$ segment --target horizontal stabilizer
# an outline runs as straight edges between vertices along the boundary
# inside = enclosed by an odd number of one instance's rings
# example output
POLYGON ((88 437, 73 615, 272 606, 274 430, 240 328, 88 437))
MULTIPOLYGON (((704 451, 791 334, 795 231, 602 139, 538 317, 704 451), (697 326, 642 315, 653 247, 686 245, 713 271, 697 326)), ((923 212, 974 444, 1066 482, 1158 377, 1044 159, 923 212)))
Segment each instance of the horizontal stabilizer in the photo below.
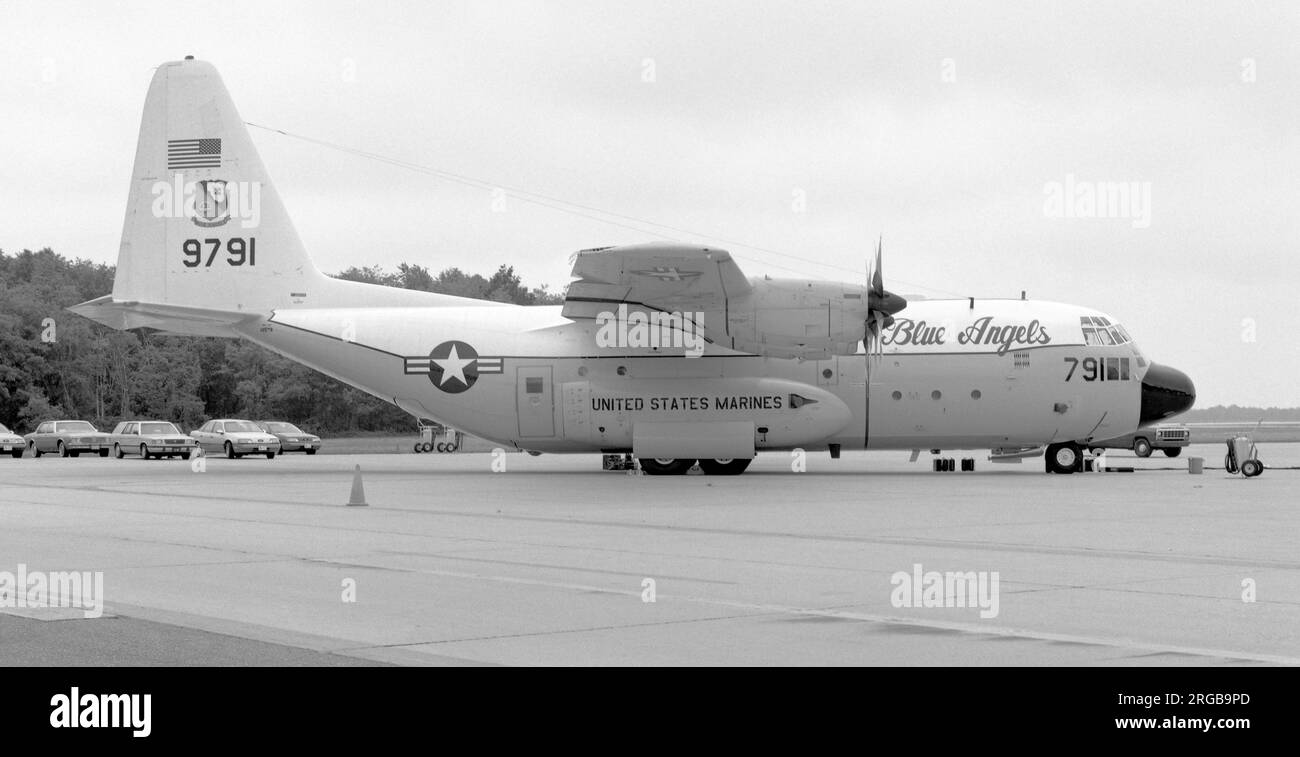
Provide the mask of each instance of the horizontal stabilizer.
POLYGON ((254 314, 241 314, 195 307, 114 300, 111 294, 67 308, 68 310, 115 329, 124 330, 139 328, 151 328, 177 335, 234 337, 231 327, 236 324, 260 317, 254 314))

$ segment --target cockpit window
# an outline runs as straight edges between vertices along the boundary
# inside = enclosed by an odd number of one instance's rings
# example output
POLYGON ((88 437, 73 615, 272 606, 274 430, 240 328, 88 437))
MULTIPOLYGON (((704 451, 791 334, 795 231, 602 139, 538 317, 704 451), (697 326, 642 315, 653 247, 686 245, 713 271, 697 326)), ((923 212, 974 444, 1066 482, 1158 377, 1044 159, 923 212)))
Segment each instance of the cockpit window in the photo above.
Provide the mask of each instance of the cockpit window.
POLYGON ((1080 322, 1086 346, 1108 346, 1129 344, 1132 340, 1126 331, 1117 322, 1112 324, 1108 318, 1099 316, 1080 316, 1080 322))

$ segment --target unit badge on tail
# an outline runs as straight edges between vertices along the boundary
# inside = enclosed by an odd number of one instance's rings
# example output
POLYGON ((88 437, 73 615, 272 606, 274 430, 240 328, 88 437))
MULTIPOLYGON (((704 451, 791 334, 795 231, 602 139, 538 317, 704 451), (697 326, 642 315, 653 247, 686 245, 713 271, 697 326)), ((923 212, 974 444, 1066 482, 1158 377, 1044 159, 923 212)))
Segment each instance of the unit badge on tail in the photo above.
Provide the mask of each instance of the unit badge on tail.
POLYGON ((474 385, 480 375, 504 373, 504 358, 480 356, 472 346, 462 341, 453 340, 439 344, 426 356, 404 357, 404 371, 407 375, 426 374, 434 385, 443 391, 450 393, 464 392, 474 385))
POLYGON ((210 228, 223 225, 230 220, 227 187, 226 180, 202 180, 197 183, 197 191, 195 199, 195 212, 192 220, 194 224, 201 227, 210 228))

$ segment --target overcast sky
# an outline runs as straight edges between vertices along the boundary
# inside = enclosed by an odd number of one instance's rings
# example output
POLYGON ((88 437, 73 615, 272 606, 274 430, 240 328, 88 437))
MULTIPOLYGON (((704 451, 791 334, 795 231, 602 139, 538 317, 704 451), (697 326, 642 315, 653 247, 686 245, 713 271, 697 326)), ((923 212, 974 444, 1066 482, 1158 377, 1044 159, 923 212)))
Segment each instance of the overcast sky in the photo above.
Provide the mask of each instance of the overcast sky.
POLYGON ((558 211, 494 193, 261 130, 252 134, 311 254, 322 271, 408 262, 488 273, 501 263, 513 265, 529 285, 565 286, 570 253, 582 248, 665 238, 713 243, 731 250, 747 273, 857 280, 877 236, 884 234, 886 286, 903 294, 1035 297, 1092 306, 1119 318, 1150 357, 1186 370, 1199 386, 1199 404, 1300 405, 1300 139, 1300 3, 1093 2, 891 3, 593 1, 544 3, 14 2, 0 1, 0 250, 48 247, 72 257, 115 262, 143 98, 155 65, 191 54, 216 64, 246 121, 679 229, 558 211), (1150 192, 1150 207, 1128 206, 1119 218, 1089 218, 1085 207, 1050 207, 1067 183, 1133 182, 1150 192))

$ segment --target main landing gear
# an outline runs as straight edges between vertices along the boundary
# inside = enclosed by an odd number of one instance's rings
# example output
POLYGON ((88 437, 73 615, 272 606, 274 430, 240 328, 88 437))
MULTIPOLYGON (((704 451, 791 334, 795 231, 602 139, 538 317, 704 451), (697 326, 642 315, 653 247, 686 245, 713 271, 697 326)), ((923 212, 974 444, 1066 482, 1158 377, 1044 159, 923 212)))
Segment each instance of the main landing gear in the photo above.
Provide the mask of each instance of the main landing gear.
MULTIPOLYGON (((641 469, 646 475, 683 475, 698 461, 694 459, 652 458, 639 458, 641 469)), ((707 475, 738 475, 744 472, 752 461, 752 458, 730 458, 728 459, 702 459, 698 460, 702 472, 707 475)))

